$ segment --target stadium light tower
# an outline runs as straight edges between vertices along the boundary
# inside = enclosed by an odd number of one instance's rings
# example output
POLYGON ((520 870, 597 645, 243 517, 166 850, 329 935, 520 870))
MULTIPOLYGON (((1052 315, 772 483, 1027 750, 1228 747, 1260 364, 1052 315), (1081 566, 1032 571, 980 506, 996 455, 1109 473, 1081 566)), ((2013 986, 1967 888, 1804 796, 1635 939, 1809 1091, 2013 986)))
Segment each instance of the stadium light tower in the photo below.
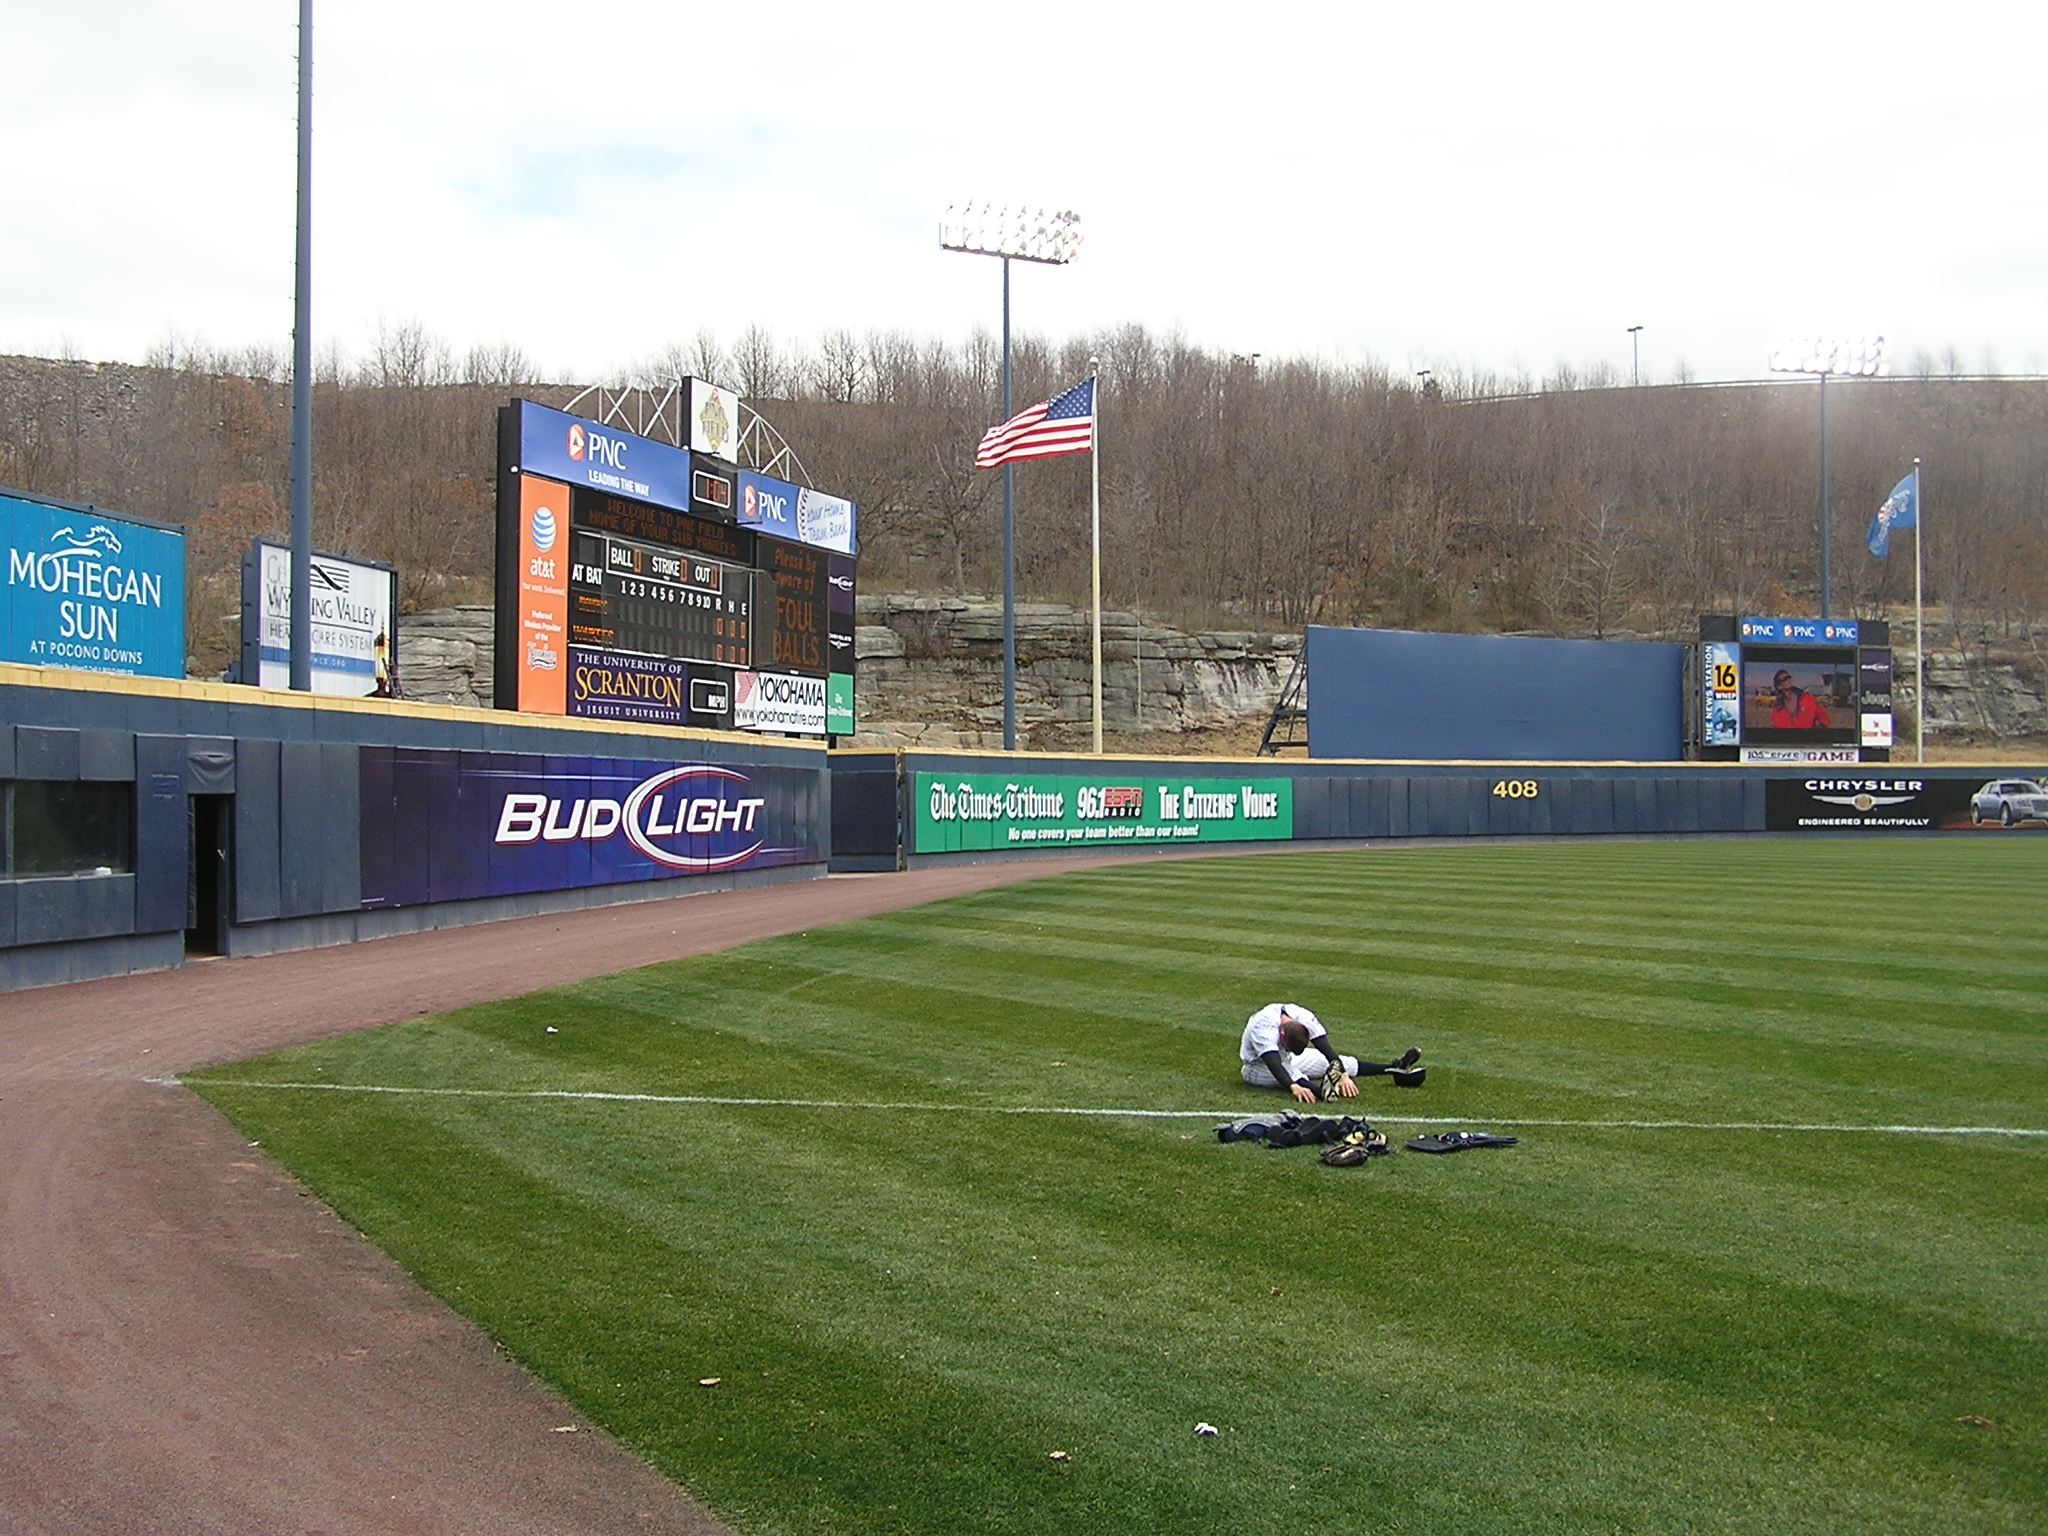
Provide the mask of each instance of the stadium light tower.
POLYGON ((1880 336, 1848 338, 1808 337, 1779 343, 1772 348, 1769 361, 1771 372, 1818 375, 1820 386, 1820 618, 1830 619, 1830 495, 1826 384, 1830 376, 1881 377, 1890 375, 1889 341, 1880 336))
POLYGON ((299 0, 299 34, 295 275, 289 499, 292 558, 290 582, 289 687, 296 691, 311 691, 311 640, 312 490, 310 389, 312 368, 310 308, 311 202, 311 112, 313 0, 299 0))
POLYGON ((1644 327, 1639 324, 1626 328, 1632 339, 1632 387, 1640 387, 1640 335, 1644 327))
MULTIPOLYGON (((943 250, 997 257, 1002 263, 1002 419, 1007 421, 1013 413, 1010 326, 1010 265, 1013 260, 1061 266, 1072 262, 1081 245, 1080 216, 1071 210, 1049 214, 1045 211, 969 202, 948 207, 941 225, 940 243, 943 250)), ((1016 750, 1015 680, 1014 465, 1003 464, 1003 730, 1005 751, 1016 750)))

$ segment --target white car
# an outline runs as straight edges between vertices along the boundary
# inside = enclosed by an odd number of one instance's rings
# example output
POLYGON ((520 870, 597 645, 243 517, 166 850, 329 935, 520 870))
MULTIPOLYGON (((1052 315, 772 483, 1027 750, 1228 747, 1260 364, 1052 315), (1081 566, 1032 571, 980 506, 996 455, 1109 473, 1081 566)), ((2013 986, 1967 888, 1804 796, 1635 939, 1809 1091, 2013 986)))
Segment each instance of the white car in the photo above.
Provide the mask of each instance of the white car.
POLYGON ((2048 790, 2036 781, 2020 779, 1987 782, 1971 799, 1972 822, 1977 826, 1994 819, 2009 827, 2028 820, 2048 821, 2048 790))

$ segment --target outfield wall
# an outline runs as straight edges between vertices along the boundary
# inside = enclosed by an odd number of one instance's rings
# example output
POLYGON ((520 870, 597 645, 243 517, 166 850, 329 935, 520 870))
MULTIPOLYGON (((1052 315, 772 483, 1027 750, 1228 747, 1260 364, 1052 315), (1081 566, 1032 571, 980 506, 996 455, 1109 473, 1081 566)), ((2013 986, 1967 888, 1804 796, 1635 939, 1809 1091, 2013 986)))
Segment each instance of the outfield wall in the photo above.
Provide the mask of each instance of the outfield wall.
POLYGON ((1684 647, 1676 644, 1340 628, 1310 625, 1305 633, 1309 750, 1312 759, 1544 762, 1560 758, 1633 761, 1677 760, 1683 756, 1684 647))
POLYGON ((231 685, 97 675, 0 664, 0 783, 7 797, 6 860, 0 871, 0 990, 181 964, 189 953, 256 954, 594 905, 822 876, 829 850, 831 785, 824 749, 797 741, 359 699, 287 694, 231 685))
MULTIPOLYGON (((1990 766, 1818 765, 1806 767, 1663 763, 1444 763, 1110 758, 923 752, 834 753, 834 869, 879 868, 1082 852, 1143 852, 1178 846, 1312 847, 1372 841, 1756 834, 2002 832, 1996 808, 1982 827, 1974 825, 1971 801, 1997 782, 2040 780, 2041 770, 1990 766)), ((2048 830, 2019 800, 2013 830, 2048 830)))

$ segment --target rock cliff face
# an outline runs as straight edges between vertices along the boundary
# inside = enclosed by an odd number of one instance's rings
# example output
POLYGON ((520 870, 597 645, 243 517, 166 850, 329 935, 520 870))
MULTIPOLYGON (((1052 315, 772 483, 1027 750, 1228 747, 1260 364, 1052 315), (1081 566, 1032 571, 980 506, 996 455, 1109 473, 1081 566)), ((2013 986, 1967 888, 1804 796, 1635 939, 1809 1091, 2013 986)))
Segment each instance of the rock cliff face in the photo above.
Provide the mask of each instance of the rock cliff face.
POLYGON ((400 616, 398 628, 398 677, 403 696, 414 701, 487 708, 493 704, 493 610, 489 605, 434 610, 400 616))
MULTIPOLYGON (((887 594, 858 598, 856 641, 857 745, 987 748, 1001 747, 1001 606, 991 600, 887 594)), ((1175 732, 1213 728, 1268 715, 1301 647, 1300 635, 1247 632, 1188 633, 1144 622, 1129 613, 1104 613, 1104 715, 1111 731, 1175 732)), ((1927 681, 1928 737, 1987 743, 2024 737, 2048 737, 2048 692, 2039 669, 2024 661, 1970 659, 1953 652, 1929 652, 1927 681)), ((1019 744, 1030 746, 1033 731, 1085 729, 1092 717, 1090 616, 1063 605, 1020 604, 1017 611, 1019 744)), ((409 699, 485 708, 492 704, 492 608, 480 605, 404 615, 399 624, 400 682, 409 699)), ((1894 652, 1902 741, 1910 743, 1914 689, 1912 651, 1902 647, 1894 652)))
MULTIPOLYGON (((1926 672, 1927 736, 1987 743, 2021 737, 2048 737, 2048 696, 2039 670, 2025 662, 1977 659, 1950 652, 1928 652, 1926 672)), ((1894 650, 1895 692, 1909 714, 1915 702, 1914 658, 1912 650, 1901 647, 1894 650)), ((1910 729, 1901 734, 1910 740, 1910 729)))
MULTIPOLYGON (((888 594, 857 599, 856 684, 860 745, 1000 748, 1002 740, 1002 611, 999 601, 888 594)), ((1302 643, 1299 635, 1240 632, 1188 633, 1144 622, 1130 613, 1103 614, 1103 708, 1106 727, 1122 731, 1176 732, 1224 725, 1270 712, 1302 643)), ((1045 727, 1085 728, 1092 719, 1092 644, 1090 615, 1062 604, 1017 605, 1017 715, 1020 747, 1045 727)))
MULTIPOLYGON (((859 598, 856 656, 857 744, 1000 748, 1002 717, 1002 616, 999 602, 887 595, 859 598)), ((1176 731, 1221 726, 1269 712, 1300 647, 1300 636, 1233 632, 1189 634, 1107 611, 1104 616, 1104 714, 1110 728, 1176 731)), ((1063 605, 1020 604, 1017 611, 1019 744, 1028 744, 1033 728, 1086 726, 1092 717, 1090 617, 1063 605)), ((436 610, 403 616, 399 626, 399 677, 405 698, 486 708, 492 704, 492 609, 486 606, 436 610)))

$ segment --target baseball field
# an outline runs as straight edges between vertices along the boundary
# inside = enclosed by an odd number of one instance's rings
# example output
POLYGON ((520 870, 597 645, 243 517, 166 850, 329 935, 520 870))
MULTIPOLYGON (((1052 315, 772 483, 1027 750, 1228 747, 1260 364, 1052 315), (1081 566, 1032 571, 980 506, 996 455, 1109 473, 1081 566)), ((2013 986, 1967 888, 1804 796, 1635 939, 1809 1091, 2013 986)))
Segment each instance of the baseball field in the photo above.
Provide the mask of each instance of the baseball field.
POLYGON ((2048 1519, 2048 874, 2030 836, 1441 848, 1153 862, 1064 876, 338 1038, 186 1077, 324 1200, 576 1405, 744 1532, 1018 1532, 2041 1531, 2048 1519), (1252 1009, 1282 999, 1315 1008, 1340 1048, 1370 1057, 1419 1046, 1430 1077, 1415 1093, 1370 1080, 1356 1106, 1400 1140, 1451 1125, 1516 1134, 1516 1147, 1325 1169, 1312 1152, 1217 1142, 1218 1122, 1281 1103, 1238 1082, 1237 1036, 1252 1009))

